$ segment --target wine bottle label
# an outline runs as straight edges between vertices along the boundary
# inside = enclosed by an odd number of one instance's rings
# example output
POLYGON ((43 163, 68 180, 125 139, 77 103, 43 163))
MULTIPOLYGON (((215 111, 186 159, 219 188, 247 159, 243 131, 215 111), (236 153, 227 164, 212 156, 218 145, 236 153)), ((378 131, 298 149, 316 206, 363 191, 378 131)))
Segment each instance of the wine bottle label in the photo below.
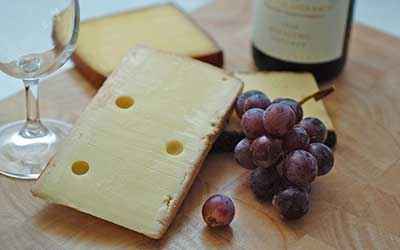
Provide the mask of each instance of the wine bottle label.
POLYGON ((264 53, 272 57, 289 62, 302 63, 321 63, 331 61, 342 57, 347 21, 350 4, 350 0, 256 0, 254 21, 253 28, 253 41, 255 46, 264 53))

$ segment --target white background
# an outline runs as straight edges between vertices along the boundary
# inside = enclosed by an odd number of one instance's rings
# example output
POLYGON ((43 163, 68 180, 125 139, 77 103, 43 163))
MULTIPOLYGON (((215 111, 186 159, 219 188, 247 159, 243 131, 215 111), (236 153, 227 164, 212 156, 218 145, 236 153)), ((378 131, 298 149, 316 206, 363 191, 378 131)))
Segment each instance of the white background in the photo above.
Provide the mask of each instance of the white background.
MULTIPOLYGON (((400 38, 400 0, 356 0, 356 7, 355 20, 383 31, 396 36, 400 38)), ((84 20, 88 18, 124 10, 162 2, 170 2, 166 0, 112 0, 80 0, 81 10, 81 19, 84 20)), ((15 93, 22 88, 22 83, 5 75, 0 72, 0 99, 5 98, 15 93)), ((212 2, 212 0, 173 0, 177 4, 187 11, 190 12, 208 3, 212 2)), ((71 65, 70 63, 65 65, 62 70, 68 69, 71 65)), ((7 31, 2 31, 3 35, 7 33, 7 31)))

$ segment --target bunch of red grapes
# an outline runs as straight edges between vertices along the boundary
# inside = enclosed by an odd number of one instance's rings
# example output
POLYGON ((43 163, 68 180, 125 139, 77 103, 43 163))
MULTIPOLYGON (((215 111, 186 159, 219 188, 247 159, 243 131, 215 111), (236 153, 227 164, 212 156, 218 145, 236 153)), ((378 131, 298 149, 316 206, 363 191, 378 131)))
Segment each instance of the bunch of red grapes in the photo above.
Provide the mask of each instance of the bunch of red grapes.
POLYGON ((316 118, 308 117, 303 119, 303 110, 299 102, 288 98, 278 98, 271 102, 264 92, 253 90, 244 93, 238 97, 235 107, 237 114, 241 119, 241 126, 246 137, 237 144, 234 151, 236 161, 246 169, 254 170, 251 175, 250 179, 252 191, 259 200, 266 201, 271 201, 278 210, 283 218, 288 220, 297 219, 303 216, 309 211, 310 203, 311 184, 317 176, 326 175, 332 168, 334 164, 334 158, 331 149, 323 143, 327 136, 327 129, 323 122, 316 118))

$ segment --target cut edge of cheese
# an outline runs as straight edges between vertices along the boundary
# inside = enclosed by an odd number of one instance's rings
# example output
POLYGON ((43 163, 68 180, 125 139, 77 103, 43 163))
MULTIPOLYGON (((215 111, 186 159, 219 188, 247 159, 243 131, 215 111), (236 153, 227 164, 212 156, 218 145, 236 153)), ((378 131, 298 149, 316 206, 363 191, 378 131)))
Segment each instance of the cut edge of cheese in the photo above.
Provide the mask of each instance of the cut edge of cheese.
MULTIPOLYGON (((203 162, 217 137, 221 132, 227 120, 232 113, 233 106, 237 96, 241 93, 243 86, 242 82, 238 79, 213 66, 184 57, 140 46, 130 50, 128 54, 123 60, 121 64, 106 81, 92 101, 85 110, 76 123, 70 135, 62 145, 56 155, 48 164, 48 165, 32 188, 32 194, 48 201, 64 205, 101 218, 133 230, 155 239, 161 238, 168 228, 176 214, 200 169, 203 162), (72 196, 61 186, 65 184, 70 188, 79 188, 74 186, 74 181, 68 182, 71 174, 70 163, 61 162, 71 155, 80 154, 75 152, 74 146, 78 147, 83 145, 76 141, 87 139, 83 132, 93 133, 81 128, 87 125, 86 121, 92 119, 88 116, 92 114, 93 110, 102 109, 110 99, 114 99, 117 91, 114 85, 121 84, 124 72, 132 70, 127 68, 129 63, 131 68, 139 67, 142 62, 148 58, 157 56, 168 57, 173 64, 174 58, 185 62, 185 67, 192 67, 210 71, 215 77, 221 78, 219 84, 225 85, 224 96, 227 98, 226 103, 219 105, 223 106, 223 110, 217 110, 212 114, 216 116, 215 120, 207 121, 210 126, 209 131, 201 137, 201 143, 194 154, 196 155, 196 159, 191 159, 193 162, 184 172, 175 193, 165 196, 160 208, 158 209, 151 226, 138 225, 127 222, 127 218, 119 218, 120 215, 115 215, 120 219, 116 220, 102 214, 98 214, 99 208, 91 208, 86 205, 79 204, 79 200, 72 196), (61 190, 57 195, 55 189, 61 190)), ((82 194, 78 194, 85 196, 87 191, 82 189, 82 194)), ((141 216, 132 214, 131 216, 141 216)))
MULTIPOLYGON (((318 85, 314 77, 311 73, 283 72, 255 72, 253 73, 235 73, 234 75, 244 82, 244 87, 243 91, 254 90, 259 90, 264 92, 272 100, 279 97, 290 98, 300 101, 303 98, 319 90, 318 85)), ((213 151, 216 152, 232 152, 237 143, 244 138, 240 123, 240 119, 234 111, 223 132, 218 139, 214 146, 213 151)), ((322 100, 318 101, 311 99, 303 105, 304 117, 316 117, 322 120, 325 124, 329 132, 330 136, 336 137, 333 124, 322 100)))
MULTIPOLYGON (((85 21, 80 24, 80 33, 78 37, 77 47, 72 56, 72 58, 78 70, 91 82, 98 87, 103 83, 129 49, 138 45, 142 45, 191 57, 218 67, 222 67, 224 59, 222 50, 213 38, 187 14, 173 3, 165 3, 122 12, 108 16, 100 17, 85 21), (175 27, 165 27, 166 25, 176 23, 175 27), (164 40, 161 32, 169 35, 164 40), (173 47, 174 41, 177 41, 175 47, 173 47), (141 20, 142 16, 148 20, 141 20), (129 26, 133 26, 131 31, 129 26), (188 37, 183 37, 188 33, 188 37)), ((55 40, 60 40, 55 31, 55 40)), ((54 30, 57 31, 57 25, 54 30)))

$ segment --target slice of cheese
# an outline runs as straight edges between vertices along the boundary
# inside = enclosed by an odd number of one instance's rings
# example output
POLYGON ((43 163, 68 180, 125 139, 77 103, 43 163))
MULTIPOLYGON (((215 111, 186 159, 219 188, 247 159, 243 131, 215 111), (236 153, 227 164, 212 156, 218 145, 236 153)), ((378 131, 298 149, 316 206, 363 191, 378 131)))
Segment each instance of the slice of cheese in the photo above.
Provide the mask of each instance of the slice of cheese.
MULTIPOLYGON (((267 94, 271 100, 280 97, 285 97, 294 99, 299 101, 305 97, 319 90, 318 86, 312 74, 306 73, 278 72, 260 72, 256 73, 238 73, 234 75, 244 82, 244 91, 253 90, 260 90, 267 94)), ((216 143, 214 150, 217 151, 232 151, 237 142, 241 140, 244 136, 240 124, 240 120, 237 115, 233 113, 223 133, 216 143)), ((316 117, 322 120, 330 131, 333 133, 334 129, 332 122, 326 110, 322 101, 316 101, 312 99, 303 105, 304 117, 316 117)))
MULTIPOLYGON (((261 72, 257 73, 247 74, 237 72, 236 76, 244 82, 244 91, 253 90, 260 90, 267 94, 271 100, 281 97, 290 98, 299 101, 305 97, 318 91, 319 89, 316 81, 312 74, 307 73, 275 72, 261 72)), ((324 122, 328 129, 333 130, 333 124, 324 106, 323 101, 316 101, 313 98, 302 105, 304 113, 304 117, 316 117, 320 119, 324 122)))
MULTIPOLYGON (((184 13, 172 4, 166 4, 164 5, 158 5, 115 15, 86 21, 81 23, 77 47, 73 59, 78 69, 90 80, 97 84, 101 84, 106 78, 116 67, 129 49, 137 45, 144 45, 162 50, 192 57, 219 67, 223 66, 223 55, 221 50, 212 38, 206 34, 203 30, 184 13)), ((60 26, 59 37, 57 40, 61 40, 63 32, 60 26)), ((57 24, 55 28, 57 31, 57 24)))
POLYGON ((49 201, 65 205, 129 228, 153 238, 160 238, 169 226, 200 168, 205 157, 229 116, 236 98, 242 89, 241 81, 210 65, 188 58, 145 48, 137 48, 130 51, 120 66, 107 80, 77 122, 70 136, 63 144, 32 190, 33 194, 49 201))

